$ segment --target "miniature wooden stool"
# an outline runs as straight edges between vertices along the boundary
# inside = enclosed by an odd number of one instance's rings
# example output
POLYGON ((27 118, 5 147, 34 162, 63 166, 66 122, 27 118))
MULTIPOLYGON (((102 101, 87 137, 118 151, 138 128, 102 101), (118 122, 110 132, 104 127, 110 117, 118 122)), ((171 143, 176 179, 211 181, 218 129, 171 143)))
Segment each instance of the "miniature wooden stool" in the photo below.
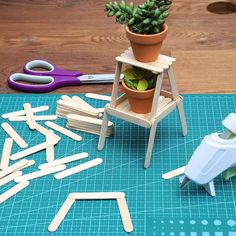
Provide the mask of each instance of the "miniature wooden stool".
POLYGON ((108 124, 108 115, 112 115, 135 124, 139 125, 143 127, 150 128, 150 131, 148 145, 144 166, 146 169, 150 164, 151 156, 155 137, 157 124, 161 120, 177 107, 178 109, 180 120, 182 127, 182 132, 184 137, 187 133, 187 126, 183 107, 182 98, 178 93, 175 80, 172 65, 176 58, 169 57, 164 55, 159 55, 158 59, 154 62, 148 63, 143 63, 138 61, 134 58, 133 53, 131 47, 122 54, 116 58, 117 63, 116 65, 115 78, 113 86, 112 94, 111 103, 106 105, 104 112, 102 126, 98 146, 98 150, 102 150, 104 146, 106 135, 107 128, 108 124), (157 74, 157 79, 151 112, 146 114, 139 114, 132 111, 128 102, 126 94, 121 95, 118 99, 118 93, 119 81, 122 67, 122 63, 124 63, 149 70, 156 74, 157 74), (163 75, 164 70, 167 70, 168 76, 170 83, 171 88, 171 92, 161 90, 163 75))

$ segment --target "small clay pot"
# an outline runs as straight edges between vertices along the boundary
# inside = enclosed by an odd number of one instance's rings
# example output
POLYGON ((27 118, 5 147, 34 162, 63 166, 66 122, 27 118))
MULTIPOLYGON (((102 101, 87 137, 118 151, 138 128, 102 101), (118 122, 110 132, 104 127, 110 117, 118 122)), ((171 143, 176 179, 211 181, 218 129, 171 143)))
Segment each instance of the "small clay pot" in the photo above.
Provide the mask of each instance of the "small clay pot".
POLYGON ((122 82, 122 88, 123 92, 127 94, 127 97, 132 111, 142 114, 148 113, 151 111, 153 98, 154 94, 155 88, 149 90, 143 91, 139 91, 131 89, 125 84, 124 79, 122 82))
POLYGON ((163 31, 157 34, 148 35, 144 35, 131 32, 128 27, 127 25, 125 29, 126 31, 126 35, 129 40, 136 60, 143 62, 148 62, 155 61, 157 58, 159 54, 162 44, 163 40, 166 38, 168 29, 167 23, 162 26, 164 27, 163 31))

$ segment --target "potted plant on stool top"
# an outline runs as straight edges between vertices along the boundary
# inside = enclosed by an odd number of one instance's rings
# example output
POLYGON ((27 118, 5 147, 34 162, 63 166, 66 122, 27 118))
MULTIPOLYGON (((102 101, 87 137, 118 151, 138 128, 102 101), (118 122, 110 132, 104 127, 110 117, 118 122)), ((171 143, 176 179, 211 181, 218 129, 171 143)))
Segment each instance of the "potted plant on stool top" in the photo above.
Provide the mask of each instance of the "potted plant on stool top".
POLYGON ((163 41, 166 37, 168 29, 168 27, 164 20, 168 17, 169 13, 168 11, 172 2, 168 0, 148 0, 142 4, 136 7, 133 2, 126 4, 124 0, 119 3, 116 1, 107 3, 105 6, 105 11, 107 11, 107 16, 115 16, 118 23, 122 24, 126 24, 126 36, 130 41, 133 52, 136 60, 144 62, 148 62, 155 61, 157 58, 163 41))

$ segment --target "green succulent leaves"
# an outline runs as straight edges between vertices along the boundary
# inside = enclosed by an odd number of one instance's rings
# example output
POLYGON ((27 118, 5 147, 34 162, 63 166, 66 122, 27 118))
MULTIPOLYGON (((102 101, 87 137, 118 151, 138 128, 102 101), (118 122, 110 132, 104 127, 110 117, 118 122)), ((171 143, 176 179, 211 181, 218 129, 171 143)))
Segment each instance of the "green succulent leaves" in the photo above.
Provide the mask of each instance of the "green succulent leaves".
POLYGON ((126 69, 123 73, 124 73, 124 80, 126 85, 133 90, 144 91, 148 89, 154 88, 156 84, 156 75, 155 75, 151 72, 148 70, 136 67, 126 69))
POLYGON ((163 24, 165 23, 165 19, 170 15, 168 11, 172 2, 168 0, 147 0, 142 4, 136 7, 132 1, 128 4, 123 0, 119 3, 116 1, 105 4, 105 9, 108 17, 115 16, 118 23, 122 24, 126 24, 132 32, 140 34, 153 34, 161 32, 163 29, 163 24))

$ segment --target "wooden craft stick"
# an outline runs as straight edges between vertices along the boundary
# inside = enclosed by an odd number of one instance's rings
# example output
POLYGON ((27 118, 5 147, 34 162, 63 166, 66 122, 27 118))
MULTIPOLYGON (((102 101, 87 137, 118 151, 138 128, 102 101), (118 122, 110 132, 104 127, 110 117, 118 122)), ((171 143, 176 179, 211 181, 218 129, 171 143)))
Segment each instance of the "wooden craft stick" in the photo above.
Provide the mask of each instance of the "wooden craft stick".
MULTIPOLYGON (((46 135, 49 130, 42 126, 43 125, 38 124, 36 130, 43 135, 46 136, 46 135)), ((58 139, 59 141, 61 138, 59 136, 54 133, 54 138, 58 139)))
MULTIPOLYGON (((42 115, 40 116, 34 116, 35 121, 43 121, 52 120, 56 120, 57 118, 57 116, 55 115, 42 115)), ((25 116, 16 116, 15 117, 11 117, 10 116, 9 121, 15 122, 14 121, 20 122, 21 121, 27 121, 27 117, 25 116)))
MULTIPOLYGON (((2 118, 6 118, 4 119, 17 116, 25 115, 25 111, 23 110, 19 110, 21 111, 17 111, 8 113, 2 114, 2 118)), ((35 113, 45 111, 49 109, 49 106, 40 106, 38 107, 32 108, 32 111, 35 113)))
POLYGON ((35 161, 33 160, 28 160, 28 163, 27 163, 23 166, 17 169, 17 170, 21 170, 29 167, 35 164, 35 161))
MULTIPOLYGON (((47 162, 52 162, 54 159, 54 145, 47 147, 46 150, 46 158, 47 162)), ((51 139, 55 138, 54 137, 54 132, 52 130, 48 130, 50 131, 47 131, 46 136, 46 142, 48 142, 49 143, 51 139)))
POLYGON ((8 167, 11 153, 11 151, 13 143, 13 139, 12 138, 9 138, 5 139, 5 142, 3 148, 1 161, 0 165, 0 169, 4 169, 8 167))
POLYGON ((37 124, 35 120, 31 106, 29 103, 25 103, 24 105, 23 103, 24 111, 25 109, 26 118, 28 122, 28 125, 31 130, 35 130, 37 126, 37 124))
POLYGON ((125 197, 125 193, 121 192, 92 192, 84 193, 78 192, 80 193, 71 193, 69 194, 69 198, 76 200, 110 200, 119 198, 123 198, 125 197))
POLYGON ((93 160, 92 160, 76 166, 68 169, 64 171, 58 173, 53 176, 57 179, 62 179, 71 175, 78 173, 82 171, 93 167, 102 163, 103 160, 101 158, 97 158, 93 160))
POLYGON ((8 199, 13 196, 20 191, 25 188, 29 185, 29 181, 24 181, 26 182, 22 182, 16 185, 8 190, 2 194, 0 196, 0 204, 7 200, 8 199))
POLYGON ((82 137, 81 136, 74 133, 69 130, 54 123, 49 121, 45 122, 46 125, 51 128, 71 138, 77 141, 81 141, 82 139, 82 137))
POLYGON ((14 172, 8 175, 3 178, 0 179, 0 186, 2 186, 10 182, 11 181, 12 181, 16 178, 22 175, 22 171, 17 171, 15 172, 14 172))
POLYGON ((22 148, 26 148, 28 145, 18 133, 7 123, 2 123, 1 126, 10 137, 16 142, 18 146, 22 148))
POLYGON ((1 171, 0 172, 0 178, 1 178, 15 171, 24 166, 28 163, 28 160, 26 159, 24 159, 20 161, 11 165, 5 169, 1 171))
POLYGON ((21 182, 30 180, 41 177, 57 172, 64 170, 66 167, 66 165, 59 165, 57 166, 56 166, 46 169, 33 172, 29 173, 30 174, 23 175, 17 178, 15 178, 15 182, 21 182))
POLYGON ((51 163, 46 163, 41 165, 38 167, 40 170, 50 168, 50 167, 58 165, 63 164, 69 163, 74 161, 83 159, 88 157, 88 153, 84 152, 84 153, 75 154, 73 155, 58 159, 50 162, 51 163))
POLYGON ((58 143, 58 140, 57 139, 53 139, 51 140, 49 141, 51 142, 44 142, 40 144, 34 146, 19 152, 12 155, 10 157, 11 160, 17 160, 19 159, 30 155, 45 149, 48 147, 49 147, 58 143))
POLYGON ((182 166, 182 167, 175 169, 162 175, 162 178, 165 179, 170 179, 179 175, 183 174, 185 170, 186 166, 182 166))
POLYGON ((73 96, 72 99, 73 101, 79 104, 87 107, 92 110, 94 110, 95 113, 97 109, 92 106, 88 103, 78 96, 73 96))
POLYGON ((121 217, 123 224, 124 230, 127 232, 131 232, 133 231, 133 227, 132 222, 129 211, 125 198, 125 197, 123 198, 117 198, 117 201, 121 217))
POLYGON ((111 101, 111 96, 109 96, 98 94, 91 93, 87 93, 84 95, 88 98, 91 98, 99 100, 110 101, 111 101))
POLYGON ((67 107, 66 108, 71 110, 71 109, 82 112, 90 114, 94 116, 96 116, 98 113, 96 109, 81 105, 75 102, 70 102, 66 100, 58 100, 57 103, 59 106, 67 107))
POLYGON ((52 232, 56 231, 70 209, 75 201, 75 200, 68 198, 67 198, 63 204, 60 209, 55 216, 48 228, 49 231, 52 232))

